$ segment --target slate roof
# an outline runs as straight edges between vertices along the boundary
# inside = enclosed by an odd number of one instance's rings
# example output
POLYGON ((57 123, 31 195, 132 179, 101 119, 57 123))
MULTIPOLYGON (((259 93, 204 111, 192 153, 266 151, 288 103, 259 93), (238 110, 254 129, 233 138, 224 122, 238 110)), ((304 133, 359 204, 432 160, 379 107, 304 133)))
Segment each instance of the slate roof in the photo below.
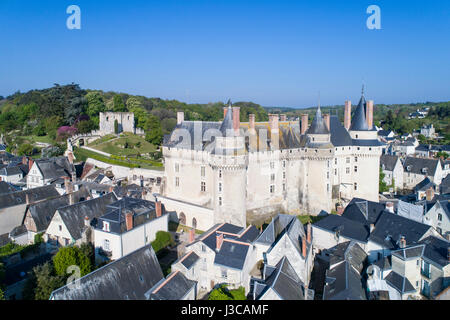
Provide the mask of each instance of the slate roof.
POLYGON ((441 181, 440 188, 440 193, 443 194, 449 194, 450 192, 450 174, 446 174, 448 175, 441 181))
POLYGON ((349 262, 345 261, 326 271, 326 283, 323 292, 323 300, 368 300, 362 285, 361 275, 353 268, 349 262))
POLYGON ((408 247, 396 250, 391 252, 391 254, 403 260, 413 259, 415 258, 422 257, 425 247, 425 245, 421 244, 422 245, 415 245, 408 247))
POLYGON ((167 276, 167 278, 159 281, 147 294, 147 296, 149 295, 150 300, 182 300, 191 290, 195 288, 197 282, 187 279, 181 272, 177 271, 167 276))
POLYGON ((234 130, 233 125, 233 112, 231 106, 231 104, 227 109, 227 111, 224 119, 219 129, 223 136, 229 136, 233 131, 234 130))
POLYGON ((420 158, 410 157, 406 157, 406 158, 403 165, 404 169, 404 172, 408 172, 423 175, 427 175, 434 176, 436 172, 438 165, 440 166, 441 165, 439 161, 439 160, 434 159, 420 158), (426 168, 426 173, 424 173, 422 169, 423 169, 426 168))
POLYGON ((353 145, 352 139, 350 135, 343 125, 341 123, 338 118, 338 116, 334 115, 330 116, 330 129, 331 137, 330 135, 331 143, 336 147, 345 146, 349 146, 353 145))
POLYGON ((17 166, 13 166, 15 167, 6 167, 1 169, 0 172, 0 176, 11 176, 23 174, 22 175, 25 173, 17 166))
MULTIPOLYGON (((133 228, 146 223, 157 218, 156 214, 155 203, 151 201, 127 197, 124 197, 120 200, 106 205, 106 212, 99 218, 95 228, 99 229, 103 229, 103 221, 109 222, 110 226, 110 233, 121 234, 127 232, 126 219, 126 213, 130 211, 133 215, 133 228)), ((165 215, 165 210, 164 205, 162 205, 162 215, 165 215)))
POLYGON ((60 208, 57 210, 73 239, 77 240, 82 237, 82 233, 85 227, 85 217, 88 217, 94 227, 96 226, 98 219, 106 213, 108 209, 108 205, 117 201, 117 198, 114 193, 107 193, 109 194, 93 199, 77 203, 73 205, 60 208))
MULTIPOLYGON (((65 194, 65 195, 53 198, 36 203, 29 206, 27 210, 31 215, 36 226, 38 232, 45 231, 48 227, 57 209, 70 205, 70 194, 65 194)), ((73 193, 74 199, 75 202, 84 201, 90 196, 89 192, 85 188, 81 188, 81 189, 73 193)), ((24 218, 25 221, 25 215, 24 218)))
POLYGON ((406 218, 411 219, 420 223, 423 223, 423 217, 424 209, 422 205, 417 205, 399 200, 398 203, 397 209, 397 213, 398 215, 406 218))
POLYGON ((79 288, 69 288, 67 285, 54 291, 51 295, 50 299, 59 300, 147 300, 146 292, 163 278, 163 274, 155 253, 150 244, 141 248, 98 269, 79 279, 79 288))
POLYGON ((273 244, 280 235, 284 230, 296 217, 292 215, 282 214, 278 214, 266 228, 256 240, 255 242, 263 243, 264 244, 269 245, 273 244))
POLYGON ((381 270, 388 270, 392 269, 391 256, 386 256, 374 262, 373 264, 378 266, 381 270))
POLYGON ((404 236, 406 241, 406 245, 416 244, 432 227, 401 216, 384 211, 375 225, 375 228, 368 239, 378 244, 391 250, 399 248, 399 241, 402 235, 404 236))
POLYGON ((336 233, 340 235, 350 239, 355 240, 362 242, 367 242, 369 235, 369 230, 367 226, 363 224, 346 218, 342 216, 336 215, 331 214, 317 222, 313 224, 314 227, 319 228, 325 230, 329 232, 336 233))
POLYGON ((430 236, 425 239, 419 242, 425 245, 425 249, 422 256, 429 260, 442 267, 447 266, 449 264, 447 256, 448 252, 448 248, 450 247, 450 242, 433 236, 430 236))
POLYGON ((58 196, 60 195, 53 185, 49 185, 40 187, 26 190, 18 191, 11 193, 0 195, 0 209, 6 208, 18 205, 22 205, 26 203, 26 196, 28 193, 30 202, 36 202, 45 199, 58 196))
POLYGON ((56 179, 67 176, 71 177, 72 172, 75 170, 73 165, 69 163, 67 157, 55 157, 53 158, 43 159, 39 159, 35 160, 35 163, 41 172, 43 176, 44 180, 50 179, 48 180, 56 179))
POLYGON ((343 261, 348 261, 360 274, 362 271, 367 258, 367 254, 365 252, 356 242, 352 241, 346 241, 335 246, 327 250, 330 255, 330 265, 332 266, 342 262, 343 261))
POLYGON ((0 181, 0 195, 9 193, 14 192, 17 190, 8 183, 4 181, 0 181))
POLYGON ((436 184, 432 182, 429 178, 430 177, 427 177, 419 183, 414 187, 414 191, 416 192, 421 191, 425 191, 429 189, 429 188, 433 188, 433 190, 436 190, 436 184))
POLYGON ((379 130, 378 132, 378 136, 386 137, 393 131, 389 130, 379 130))
POLYGON ((174 264, 180 262, 185 268, 189 270, 199 259, 199 256, 193 251, 191 251, 180 258, 180 259, 173 263, 174 264))
POLYGON ((353 198, 347 206, 343 212, 342 216, 350 220, 369 225, 377 222, 380 215, 385 209, 385 204, 380 203, 366 200, 359 198, 353 198))
POLYGON ((406 277, 404 277, 397 273, 393 271, 391 271, 385 279, 388 284, 390 285, 402 294, 410 292, 415 292, 415 288, 413 286, 406 277))
POLYGON ((247 244, 242 244, 230 241, 227 241, 226 235, 224 235, 224 239, 220 249, 215 255, 214 264, 238 270, 242 270, 243 269, 250 246, 247 244))
POLYGON ((350 129, 352 131, 368 131, 369 129, 367 124, 365 115, 366 101, 364 95, 362 95, 360 100, 352 117, 352 119, 350 129))
POLYGON ((392 171, 394 170, 399 158, 398 157, 398 156, 383 154, 380 158, 380 165, 382 166, 383 170, 392 171))
POLYGON ((317 109, 315 116, 311 124, 306 133, 307 134, 329 134, 329 131, 322 116, 320 105, 317 109))
POLYGON ((305 300, 305 298, 308 294, 307 289, 296 273, 286 256, 283 256, 275 267, 264 266, 268 273, 265 272, 265 277, 264 281, 258 284, 263 287, 258 289, 257 300, 269 290, 269 287, 277 293, 281 300, 305 300))

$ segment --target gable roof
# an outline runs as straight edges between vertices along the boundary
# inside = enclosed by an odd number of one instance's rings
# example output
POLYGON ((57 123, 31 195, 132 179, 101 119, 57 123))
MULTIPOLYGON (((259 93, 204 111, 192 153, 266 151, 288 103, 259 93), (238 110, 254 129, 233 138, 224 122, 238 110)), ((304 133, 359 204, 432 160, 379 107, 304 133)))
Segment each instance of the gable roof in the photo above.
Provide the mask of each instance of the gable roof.
POLYGON ((55 158, 39 159, 35 159, 35 163, 41 172, 44 180, 58 179, 62 177, 71 177, 72 172, 75 170, 73 165, 68 161, 67 157, 53 157, 55 158))
POLYGON ((367 226, 361 223, 348 219, 343 216, 336 215, 330 214, 328 216, 313 224, 313 226, 327 231, 329 232, 336 233, 349 239, 356 240, 362 242, 367 242, 369 235, 369 230, 367 226))
POLYGON ((394 170, 397 163, 398 163, 399 157, 397 156, 385 154, 383 154, 380 158, 380 165, 382 166, 383 170, 392 171, 394 170))
POLYGON ((188 270, 200 259, 198 255, 193 251, 190 251, 181 257, 176 261, 172 264, 180 263, 188 270))
POLYGON ((335 147, 344 146, 350 146, 353 144, 351 136, 339 120, 337 115, 333 115, 331 116, 330 117, 330 134, 331 132, 330 138, 331 142, 335 147))
POLYGON ((391 271, 385 279, 388 284, 390 285, 402 294, 411 292, 415 292, 415 289, 408 279, 393 271, 391 271))
POLYGON ((163 278, 163 274, 155 253, 151 245, 147 245, 88 274, 80 279, 78 286, 71 288, 67 285, 52 292, 50 299, 59 300, 147 300, 146 293, 151 288, 163 278))
POLYGON ((168 275, 166 279, 162 279, 145 295, 149 296, 150 300, 181 300, 195 287, 197 282, 190 280, 185 277, 183 273, 177 271, 168 275))
POLYGON ((57 210, 60 216, 73 239, 77 240, 82 237, 82 233, 85 227, 85 217, 88 217, 94 227, 96 226, 97 219, 104 215, 108 208, 107 206, 118 200, 114 193, 109 193, 100 197, 64 207, 62 207, 57 210))
POLYGON ((0 195, 0 209, 11 207, 13 206, 26 204, 26 200, 27 194, 31 203, 36 202, 45 199, 58 196, 60 195, 53 185, 49 185, 45 186, 24 190, 14 192, 0 195))
POLYGON ((10 193, 17 191, 17 190, 8 183, 4 181, 0 181, 0 195, 10 193))
POLYGON ((450 242, 433 236, 430 236, 419 242, 420 243, 426 245, 422 256, 442 267, 446 267, 449 263, 448 258, 448 251, 450 246, 450 242))
POLYGON ((436 188, 436 184, 429 179, 429 177, 427 177, 419 183, 414 187, 414 191, 416 192, 421 191, 425 191, 429 189, 429 188, 433 188, 434 191, 436 188))
POLYGON ((367 255, 363 249, 354 241, 346 241, 335 246, 327 250, 330 255, 330 265, 332 266, 337 264, 343 261, 347 261, 360 273, 362 272, 365 262, 367 258, 367 255))
POLYGON ((362 286, 361 275, 352 266, 348 261, 344 261, 333 268, 326 271, 326 283, 323 292, 323 300, 367 300, 366 295, 362 286))
POLYGON ((385 208, 385 204, 380 203, 366 200, 359 198, 353 198, 347 206, 344 211, 342 215, 343 217, 353 221, 369 225, 370 224, 375 224, 377 221, 380 215, 385 208))
POLYGON ((25 173, 17 166, 13 166, 15 167, 7 167, 0 169, 0 175, 3 176, 11 176, 23 174, 22 175, 25 173))
POLYGON ((224 235, 223 242, 219 251, 215 254, 214 264, 219 265, 238 270, 242 270, 244 266, 247 256, 247 254, 250 248, 248 244, 241 243, 233 241, 227 241, 226 235, 224 235))
POLYGON ((441 165, 439 160, 435 159, 420 158, 412 157, 406 157, 406 158, 403 165, 404 169, 404 172, 408 172, 423 175, 427 175, 434 176, 439 165, 440 166, 441 165))
POLYGON ((402 235, 405 237, 406 243, 408 245, 417 243, 432 227, 401 216, 384 211, 375 225, 375 228, 369 237, 369 240, 389 249, 397 249, 399 246, 399 241, 402 235))

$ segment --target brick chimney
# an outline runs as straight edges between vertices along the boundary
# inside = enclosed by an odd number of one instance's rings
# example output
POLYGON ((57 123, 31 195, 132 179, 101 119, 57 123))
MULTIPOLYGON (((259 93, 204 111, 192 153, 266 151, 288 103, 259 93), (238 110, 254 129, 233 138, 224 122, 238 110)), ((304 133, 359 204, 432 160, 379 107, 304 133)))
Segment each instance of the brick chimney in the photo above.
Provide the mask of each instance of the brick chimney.
POLYGON ((373 125, 373 115, 374 101, 372 100, 368 100, 367 103, 366 114, 366 118, 369 129, 372 129, 373 125))
POLYGON ((249 129, 251 132, 255 132, 255 114, 249 114, 249 129))
POLYGON ((434 190, 431 186, 430 188, 426 190, 426 200, 428 201, 432 201, 434 197, 434 190))
POLYGON ((125 214, 126 221, 126 225, 127 231, 130 231, 133 227, 133 213, 131 211, 127 211, 125 214))
POLYGON ((324 114, 324 121, 327 127, 328 131, 330 131, 330 114, 324 114))
POLYGON ((110 186, 109 191, 111 194, 113 191, 114 187, 112 186, 110 186))
POLYGON ((90 220, 88 216, 85 216, 84 221, 85 228, 86 227, 90 227, 90 220))
POLYGON ((236 133, 237 132, 238 132, 240 128, 240 107, 232 107, 233 115, 233 127, 236 133))
POLYGON ((70 178, 66 176, 65 175, 64 180, 66 194, 70 194, 72 191, 72 186, 70 180, 70 178))
POLYGON ((345 101, 344 119, 344 127, 348 130, 349 130, 351 123, 351 101, 345 101))
POLYGON ((26 202, 27 205, 31 203, 30 200, 29 194, 27 192, 25 196, 26 202))
POLYGON ((27 165, 28 163, 28 158, 24 156, 22 159, 22 163, 23 165, 27 165))
POLYGON ((34 163, 34 161, 30 158, 28 162, 29 170, 30 172, 31 170, 31 169, 34 163))
POLYGON ((189 243, 190 243, 194 242, 195 238, 195 229, 193 228, 192 227, 189 231, 189 243))
POLYGON ((73 165, 74 161, 74 156, 72 152, 68 152, 67 156, 69 163, 73 165))
POLYGON ((279 128, 278 123, 279 125, 279 116, 275 114, 269 114, 269 125, 271 132, 276 133, 278 132, 279 128))
POLYGON ((307 226, 307 240, 309 244, 311 244, 312 232, 312 228, 311 223, 308 223, 307 226))
POLYGON ((162 213, 162 203, 160 201, 156 201, 155 203, 156 217, 161 217, 162 213))
POLYGON ((177 113, 177 123, 178 125, 182 123, 183 121, 184 123, 184 112, 182 111, 178 112, 177 113))
POLYGON ((75 203, 75 197, 73 192, 72 191, 69 195, 69 205, 74 205, 75 203))
POLYGON ((308 114, 302 114, 301 119, 301 133, 302 135, 305 134, 308 128, 308 114))
POLYGON ((386 205, 386 210, 392 213, 394 213, 394 203, 391 202, 387 202, 386 205))
POLYGON ((221 234, 216 234, 216 249, 218 252, 221 248, 223 241, 223 233, 219 233, 221 234))
POLYGON ((304 237, 302 237, 302 254, 305 259, 306 257, 306 238, 304 237))
POLYGON ((281 114, 280 117, 280 121, 282 122, 286 122, 287 121, 287 117, 286 114, 281 114))
POLYGON ((225 119, 228 109, 228 107, 224 107, 223 109, 224 119, 225 119))

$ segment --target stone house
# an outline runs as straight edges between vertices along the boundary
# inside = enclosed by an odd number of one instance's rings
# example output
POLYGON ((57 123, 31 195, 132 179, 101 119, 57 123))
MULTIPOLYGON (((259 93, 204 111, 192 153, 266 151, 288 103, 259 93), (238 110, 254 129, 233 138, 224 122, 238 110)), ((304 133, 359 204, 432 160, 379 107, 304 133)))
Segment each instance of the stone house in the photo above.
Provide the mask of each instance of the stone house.
POLYGON ((145 200, 125 197, 118 201, 108 205, 106 213, 99 218, 93 230, 96 257, 99 261, 107 259, 116 260, 125 255, 151 243, 156 237, 157 231, 168 231, 168 215, 162 207, 161 202, 152 202, 145 200))
POLYGON ((424 216, 424 223, 425 223, 435 228, 438 233, 446 239, 450 240, 450 204, 449 200, 438 200, 434 202, 426 203, 426 206, 424 216))
POLYGON ((56 158, 44 159, 37 159, 34 161, 30 160, 29 163, 30 170, 27 176, 27 188, 29 189, 38 187, 50 184, 55 181, 59 179, 63 179, 67 178, 72 179, 72 181, 76 180, 76 171, 74 166, 67 157, 54 157, 56 158))
POLYGON ((1 169, 0 172, 0 181, 3 181, 15 184, 17 183, 24 178, 25 174, 18 165, 13 167, 6 167, 1 169))
POLYGON ((385 175, 384 180, 388 187, 394 183, 394 189, 403 189, 403 166, 398 156, 383 154, 380 159, 381 169, 385 175))
POLYGON ((414 187, 421 182, 427 177, 429 177, 431 181, 438 185, 440 184, 443 178, 443 173, 441 164, 439 160, 435 159, 419 158, 411 157, 407 157, 403 163, 404 171, 403 185, 403 189, 413 190, 414 187))

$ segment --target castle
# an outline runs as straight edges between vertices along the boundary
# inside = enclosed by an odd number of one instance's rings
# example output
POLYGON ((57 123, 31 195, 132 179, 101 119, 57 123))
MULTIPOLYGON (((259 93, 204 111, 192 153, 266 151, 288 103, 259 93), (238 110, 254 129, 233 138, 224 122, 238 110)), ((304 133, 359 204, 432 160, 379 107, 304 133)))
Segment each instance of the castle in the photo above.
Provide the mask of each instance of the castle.
POLYGON ((117 120, 118 128, 118 133, 124 132, 128 132, 135 133, 136 127, 135 129, 134 113, 130 112, 100 112, 99 117, 99 128, 100 128, 97 132, 102 136, 109 134, 113 134, 117 132, 115 132, 115 123, 117 120))
POLYGON ((181 224, 205 230, 217 223, 230 223, 244 227, 248 223, 260 224, 278 212, 318 215, 322 210, 330 211, 346 204, 355 197, 378 202, 381 147, 373 121, 373 101, 366 101, 364 91, 352 117, 350 100, 345 102, 344 125, 340 123, 337 116, 322 113, 319 105, 312 123, 308 127, 308 114, 303 114, 300 121, 287 121, 285 115, 269 115, 269 122, 255 122, 255 115, 250 114, 248 123, 240 123, 240 107, 224 107, 224 121, 218 122, 184 121, 184 113, 178 112, 177 126, 165 140, 162 148, 165 165, 166 184, 164 194, 159 196, 168 209, 175 211, 181 224))

